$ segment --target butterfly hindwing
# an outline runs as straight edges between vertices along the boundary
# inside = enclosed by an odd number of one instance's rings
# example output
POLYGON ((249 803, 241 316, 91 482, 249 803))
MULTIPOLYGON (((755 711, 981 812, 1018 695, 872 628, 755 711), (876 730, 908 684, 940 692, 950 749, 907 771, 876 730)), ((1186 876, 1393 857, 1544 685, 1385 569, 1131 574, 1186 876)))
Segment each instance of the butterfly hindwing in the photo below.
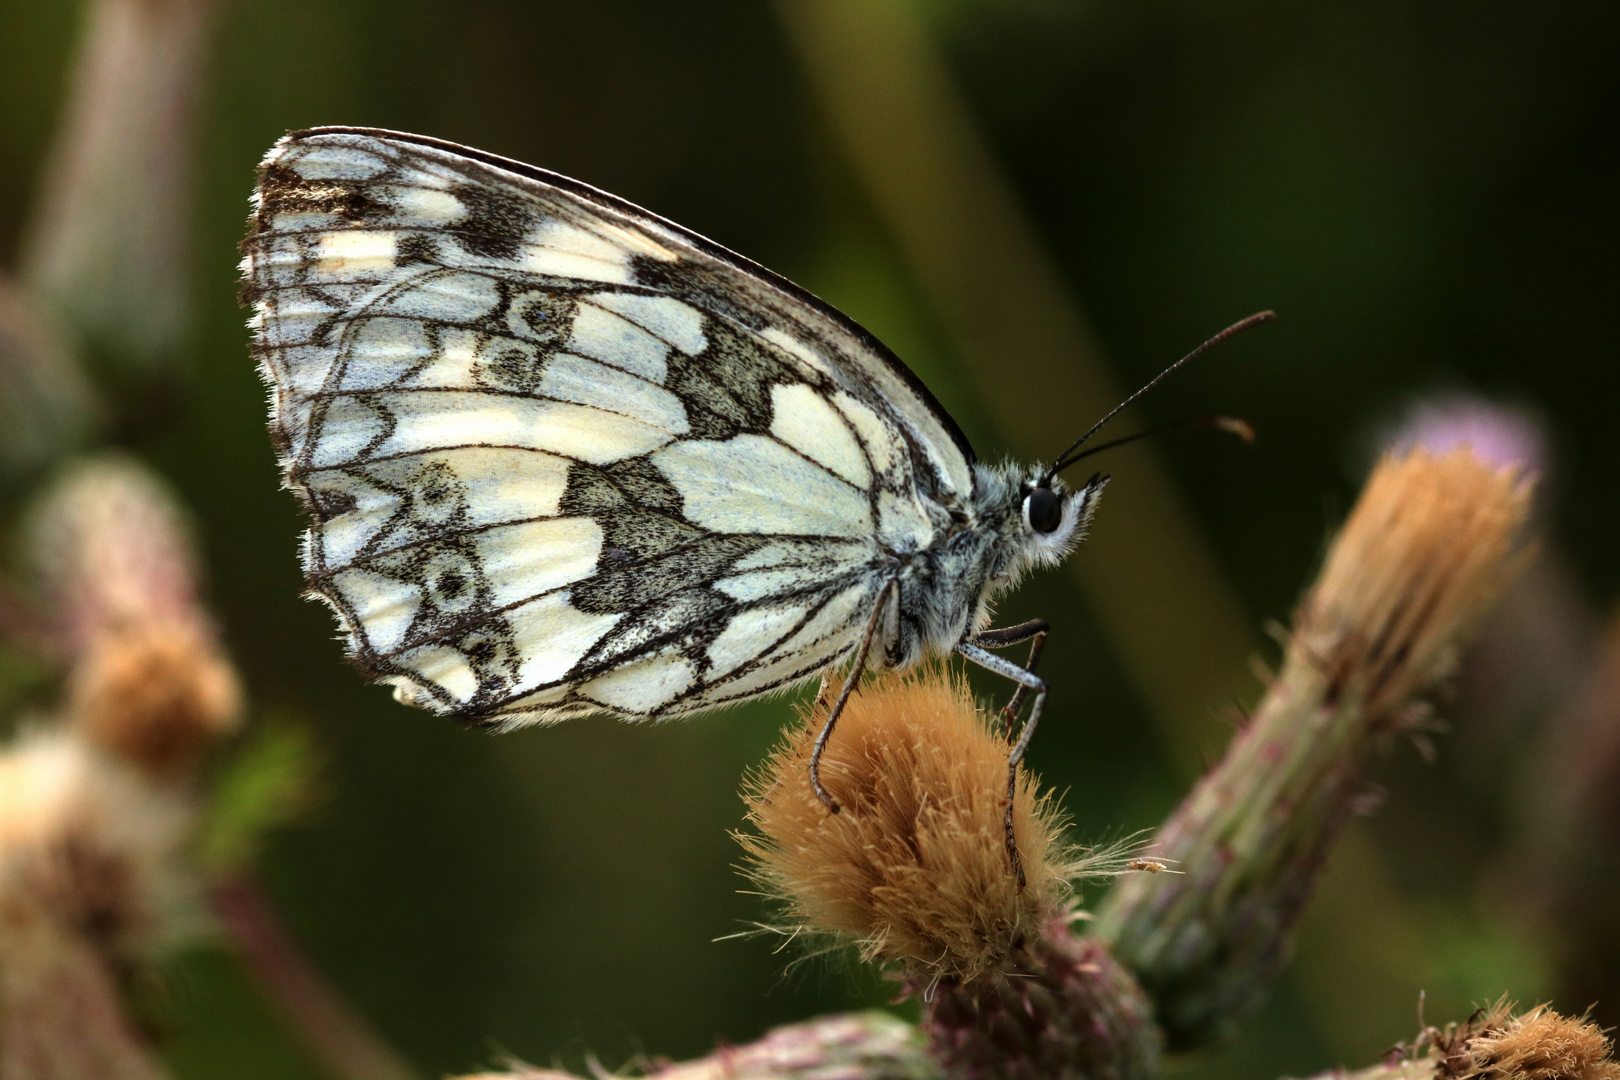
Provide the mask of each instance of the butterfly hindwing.
POLYGON ((313 517, 303 556, 311 589, 338 610, 355 660, 416 703, 499 722, 547 721, 602 709, 632 716, 673 716, 765 692, 804 677, 850 651, 885 583, 882 551, 924 547, 939 526, 928 509, 966 498, 972 485, 966 441, 898 361, 837 313, 750 264, 646 213, 558 177, 427 140, 362 130, 328 129, 291 135, 270 152, 262 172, 244 269, 285 477, 313 517))

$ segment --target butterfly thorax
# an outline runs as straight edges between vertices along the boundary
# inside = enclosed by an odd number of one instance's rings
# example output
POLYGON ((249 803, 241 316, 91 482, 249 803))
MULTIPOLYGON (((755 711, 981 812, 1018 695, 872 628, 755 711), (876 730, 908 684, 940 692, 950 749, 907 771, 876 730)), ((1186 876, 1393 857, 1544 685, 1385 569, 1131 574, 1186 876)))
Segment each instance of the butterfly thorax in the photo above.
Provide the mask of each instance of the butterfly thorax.
POLYGON ((1029 492, 1040 479, 1042 469, 1007 463, 994 466, 973 463, 974 488, 970 502, 923 552, 898 561, 899 599, 896 618, 885 627, 886 666, 905 668, 929 655, 948 655, 953 647, 989 623, 993 601, 1035 567, 1057 565, 1083 537, 1105 480, 1095 479, 1077 491, 1070 491, 1058 480, 1048 481, 1063 501, 1059 527, 1044 535, 1031 527, 1024 505, 1029 492))

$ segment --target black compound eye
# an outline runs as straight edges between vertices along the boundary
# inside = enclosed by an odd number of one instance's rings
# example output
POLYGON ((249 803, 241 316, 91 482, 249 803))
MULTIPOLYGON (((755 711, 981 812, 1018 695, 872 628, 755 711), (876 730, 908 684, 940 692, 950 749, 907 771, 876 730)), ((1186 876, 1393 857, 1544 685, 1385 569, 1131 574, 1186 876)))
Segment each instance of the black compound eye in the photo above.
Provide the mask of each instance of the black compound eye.
POLYGON ((1027 518, 1032 529, 1039 534, 1051 534, 1062 524, 1063 510, 1061 497, 1049 487, 1039 486, 1032 489, 1026 498, 1025 507, 1027 518))

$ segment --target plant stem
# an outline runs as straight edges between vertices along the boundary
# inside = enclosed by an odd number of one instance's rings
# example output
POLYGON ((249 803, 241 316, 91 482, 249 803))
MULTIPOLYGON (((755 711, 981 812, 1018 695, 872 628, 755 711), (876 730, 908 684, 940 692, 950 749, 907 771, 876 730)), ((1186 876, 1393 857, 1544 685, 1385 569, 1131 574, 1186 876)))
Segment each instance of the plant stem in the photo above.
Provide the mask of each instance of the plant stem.
POLYGON ((245 872, 216 879, 210 890, 210 904, 244 962, 284 1016, 339 1077, 349 1080, 419 1080, 419 1074, 314 968, 277 916, 258 882, 245 872))

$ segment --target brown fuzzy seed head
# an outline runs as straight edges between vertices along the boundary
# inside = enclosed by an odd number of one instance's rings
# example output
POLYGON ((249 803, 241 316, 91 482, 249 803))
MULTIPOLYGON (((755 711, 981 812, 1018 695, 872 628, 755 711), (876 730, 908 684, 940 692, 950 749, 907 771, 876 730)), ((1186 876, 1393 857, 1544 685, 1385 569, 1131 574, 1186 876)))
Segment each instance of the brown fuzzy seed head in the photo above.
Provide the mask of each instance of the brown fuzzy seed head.
POLYGON ((1003 822, 1009 746, 985 722, 964 680, 932 667, 910 676, 884 676, 868 681, 849 701, 821 761, 822 780, 843 811, 832 815, 809 787, 808 764, 814 740, 826 718, 826 705, 810 709, 748 786, 749 818, 758 834, 740 837, 753 860, 752 875, 767 891, 784 902, 793 930, 856 940, 867 958, 903 962, 916 976, 971 980, 998 969, 1017 945, 1062 912, 1076 866, 1062 837, 1063 822, 1050 796, 1038 796, 1035 778, 1021 773, 1013 822, 1028 885, 1020 889, 1005 847, 1003 822))
POLYGON ((1465 1080, 1620 1080, 1620 1065, 1610 1056, 1611 1042, 1597 1025, 1560 1015, 1544 1006, 1539 1006, 1467 1042, 1464 1066, 1457 1074, 1465 1080))
POLYGON ((156 776, 172 776, 189 768, 212 740, 234 729, 240 720, 241 692, 233 667, 220 655, 210 636, 199 632, 192 623, 151 623, 103 637, 85 652, 70 679, 68 719, 92 743, 156 776))
POLYGON ((1330 551, 1315 589, 1305 600, 1296 623, 1295 646, 1334 676, 1353 683, 1371 712, 1396 712, 1401 704, 1446 673, 1457 637, 1486 610, 1522 562, 1516 542, 1529 510, 1531 485, 1516 469, 1490 465, 1465 448, 1438 455, 1421 450, 1384 458, 1373 472, 1356 507, 1330 551))

